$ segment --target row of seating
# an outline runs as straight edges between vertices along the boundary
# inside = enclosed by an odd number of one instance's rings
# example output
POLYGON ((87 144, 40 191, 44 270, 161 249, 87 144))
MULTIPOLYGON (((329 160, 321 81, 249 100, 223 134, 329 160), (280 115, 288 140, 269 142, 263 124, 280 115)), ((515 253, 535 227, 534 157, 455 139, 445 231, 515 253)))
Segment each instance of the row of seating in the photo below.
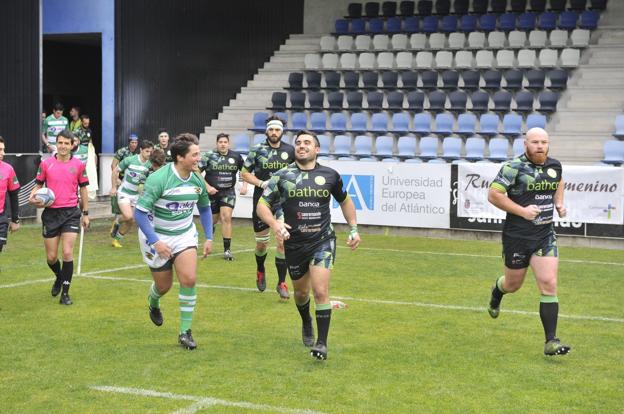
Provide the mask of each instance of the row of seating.
POLYGON ((387 90, 444 89, 455 89, 460 88, 468 91, 482 88, 488 90, 496 90, 502 87, 511 90, 525 89, 540 90, 547 86, 553 90, 565 89, 567 85, 568 75, 567 71, 563 69, 552 69, 547 71, 542 69, 532 69, 525 71, 517 69, 509 69, 505 71, 490 69, 483 72, 471 69, 460 71, 449 69, 440 73, 434 70, 410 71, 364 71, 360 72, 350 71, 339 72, 335 71, 305 71, 306 85, 303 84, 304 73, 298 72, 291 72, 288 77, 289 89, 297 92, 304 89, 315 90, 323 89, 332 90, 354 90, 358 89, 367 90, 383 89, 387 90))
POLYGON ((606 164, 618 166, 624 164, 624 141, 620 140, 606 140, 603 146, 604 157, 602 162, 606 164))
MULTIPOLYGON (((454 134, 465 136, 478 134, 489 137, 499 135, 516 136, 529 129, 535 127, 545 128, 546 122, 546 116, 537 113, 529 114, 524 123, 522 116, 516 113, 507 113, 501 118, 495 113, 484 113, 478 118, 474 113, 462 113, 456 117, 450 113, 440 113, 434 116, 428 112, 417 113, 413 117, 404 112, 394 113, 391 118, 385 113, 374 113, 369 117, 366 113, 360 112, 352 113, 349 117, 343 113, 335 113, 330 116, 328 127, 326 114, 322 112, 312 112, 309 117, 303 112, 295 112, 292 116, 291 122, 287 124, 286 131, 295 131, 306 129, 321 133, 330 132, 335 134, 350 133, 358 134, 369 133, 380 135, 389 133, 399 135, 414 134, 420 136, 432 133, 445 135, 454 134)), ((266 113, 255 113, 254 118, 254 127, 249 130, 257 132, 264 132, 264 126, 258 119, 266 119, 266 113)))
MULTIPOLYGON (((353 19, 358 18, 393 17, 397 15, 408 16, 416 15, 425 16, 433 14, 444 15, 451 14, 451 0, 440 0, 436 2, 429 0, 419 0, 417 4, 413 1, 401 1, 397 7, 397 2, 391 1, 383 1, 380 8, 380 2, 366 2, 364 6, 360 3, 350 3, 347 8, 347 18, 353 19)), ((453 5, 453 14, 466 14, 470 11, 476 14, 484 14, 489 11, 493 13, 504 13, 508 11, 519 13, 527 11, 527 0, 490 0, 474 0, 470 8, 470 0, 454 0, 453 5)), ((545 0, 530 0, 530 11, 543 12, 547 9, 555 11, 572 10, 582 11, 587 9, 602 10, 606 8, 607 0, 590 0, 589 5, 587 0, 561 0, 550 0, 548 7, 545 0)))
POLYGON ((345 99, 345 94, 341 92, 330 92, 326 95, 321 92, 291 92, 287 104, 287 94, 282 92, 274 92, 272 98, 272 106, 267 108, 276 111, 301 111, 305 110, 314 111, 326 110, 334 112, 346 110, 350 111, 367 110, 373 112, 385 111, 398 112, 404 111, 419 112, 426 110, 433 112, 441 112, 447 110, 460 113, 468 110, 479 113, 491 110, 497 112, 508 112, 513 109, 518 112, 527 113, 537 110, 546 113, 555 112, 559 95, 551 91, 543 91, 536 95, 528 90, 520 90, 513 93, 506 90, 500 90, 490 95, 487 91, 478 90, 469 95, 461 90, 456 90, 447 94, 443 91, 435 90, 426 94, 422 91, 414 91, 404 94, 399 91, 393 91, 386 94, 378 91, 358 92, 354 91, 348 92, 345 99), (535 103, 540 103, 538 108, 535 103))
POLYGON ((521 49, 517 51, 506 49, 498 50, 495 55, 492 50, 479 50, 475 53, 465 50, 455 52, 442 50, 435 53, 428 51, 420 51, 415 54, 411 52, 381 52, 377 53, 365 52, 358 55, 354 53, 326 53, 322 55, 316 54, 306 54, 304 58, 304 65, 306 70, 357 70, 390 69, 406 70, 413 69, 429 69, 434 68, 440 70, 453 68, 460 69, 488 69, 493 67, 502 68, 531 68, 536 67, 551 68, 555 67, 566 68, 576 68, 580 62, 580 50, 572 48, 556 49, 541 49, 538 56, 535 49, 521 49))
POLYGON ((473 49, 501 49, 510 48, 514 49, 529 48, 563 48, 568 47, 581 48, 589 46, 590 36, 590 31, 585 29, 576 29, 571 32, 564 30, 554 30, 549 33, 542 30, 533 30, 528 33, 521 31, 512 31, 507 33, 499 31, 493 31, 488 34, 481 32, 472 32, 468 35, 458 32, 447 35, 443 33, 433 33, 429 35, 418 33, 410 35, 402 34, 389 35, 383 34, 371 35, 359 35, 354 37, 342 35, 337 37, 329 35, 320 38, 320 47, 322 52, 332 52, 336 51, 356 53, 374 51, 411 51, 448 49, 452 50, 473 49))
POLYGON ((578 28, 593 30, 597 28, 600 16, 597 11, 588 10, 579 14, 575 11, 533 13, 529 12, 518 15, 514 13, 508 13, 500 15, 492 14, 484 14, 479 17, 469 14, 461 16, 447 15, 440 18, 436 16, 427 16, 422 19, 418 17, 393 17, 386 19, 376 18, 368 20, 362 19, 336 19, 335 24, 335 35, 379 34, 384 33, 433 33, 438 32, 451 33, 456 31, 467 33, 477 31, 488 32, 496 30, 507 31, 519 30, 528 31, 539 29, 548 31, 557 29, 570 30, 578 28))
POLYGON ((614 123, 614 131, 613 136, 618 139, 620 140, 624 140, 624 114, 621 114, 616 116, 614 123))

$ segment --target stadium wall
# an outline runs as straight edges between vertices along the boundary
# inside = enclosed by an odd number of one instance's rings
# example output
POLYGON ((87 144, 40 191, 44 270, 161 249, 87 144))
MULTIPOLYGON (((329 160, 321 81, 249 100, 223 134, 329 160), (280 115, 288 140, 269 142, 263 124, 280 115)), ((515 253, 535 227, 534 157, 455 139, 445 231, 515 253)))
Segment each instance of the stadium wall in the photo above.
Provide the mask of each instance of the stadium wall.
POLYGON ((335 31, 335 20, 347 14, 348 3, 354 2, 351 0, 306 0, 304 10, 305 19, 304 26, 304 34, 326 34, 335 31))
POLYGON ((123 144, 130 133, 135 131, 141 137, 155 139, 159 127, 167 128, 173 134, 186 131, 199 133, 226 105, 290 34, 303 32, 303 0, 271 0, 267 1, 241 0, 225 2, 213 2, 201 0, 117 0, 116 5, 116 146, 123 144))
POLYGON ((6 142, 7 151, 13 153, 22 153, 37 152, 39 144, 40 116, 40 37, 40 15, 39 0, 3 0, 0 16, 0 55, 2 59, 0 66, 0 136, 3 136, 6 142))

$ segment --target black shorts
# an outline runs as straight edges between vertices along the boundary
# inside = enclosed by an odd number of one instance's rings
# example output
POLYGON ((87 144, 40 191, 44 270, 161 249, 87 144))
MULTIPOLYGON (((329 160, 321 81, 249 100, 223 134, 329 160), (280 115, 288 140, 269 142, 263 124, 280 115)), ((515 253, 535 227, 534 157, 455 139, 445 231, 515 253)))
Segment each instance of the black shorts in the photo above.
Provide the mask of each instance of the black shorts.
POLYGON ((7 238, 10 221, 4 214, 0 214, 0 250, 1 252, 3 246, 7 243, 7 238))
MULTIPOLYGON (((256 198, 254 193, 252 213, 252 220, 254 232, 258 233, 269 228, 269 226, 260 219, 257 215, 256 209, 258 201, 259 201, 260 197, 256 198)), ((283 211, 280 205, 272 206, 272 211, 274 216, 278 219, 283 218, 283 211)))
POLYGON ((41 216, 43 227, 42 233, 44 238, 53 238, 58 236, 62 233, 80 233, 80 226, 81 212, 78 207, 63 207, 61 208, 45 208, 41 216))
POLYGON ((506 267, 512 269, 519 269, 528 268, 532 255, 548 257, 558 257, 558 253, 555 233, 553 232, 539 240, 530 240, 513 238, 503 235, 503 256, 506 267))
POLYGON ((323 267, 327 269, 332 269, 335 260, 336 250, 336 238, 331 238, 325 240, 309 249, 299 249, 291 251, 286 250, 285 255, 289 273, 292 280, 298 280, 308 272, 310 265, 323 267))
POLYGON ((188 250, 192 249, 197 250, 197 246, 190 246, 172 255, 172 257, 162 266, 158 268, 149 267, 151 272, 159 272, 172 270, 174 262, 178 256, 178 255, 187 250, 188 250))
POLYGON ((208 196, 210 200, 211 206, 212 214, 219 214, 221 207, 228 207, 234 210, 236 202, 236 195, 235 190, 232 186, 232 188, 219 190, 216 194, 208 196))

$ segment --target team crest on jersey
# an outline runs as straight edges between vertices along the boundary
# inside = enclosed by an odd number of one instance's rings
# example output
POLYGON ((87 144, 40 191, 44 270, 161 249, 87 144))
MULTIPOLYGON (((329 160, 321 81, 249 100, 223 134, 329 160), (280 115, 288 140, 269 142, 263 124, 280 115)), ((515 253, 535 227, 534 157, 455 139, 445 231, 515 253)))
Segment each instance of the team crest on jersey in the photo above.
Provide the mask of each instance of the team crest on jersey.
POLYGON ((314 179, 314 181, 317 185, 321 186, 325 184, 326 183, 326 179, 324 177, 320 176, 316 176, 314 179))
POLYGON ((548 176, 552 178, 556 178, 557 177, 557 173, 554 169, 550 168, 546 171, 548 176))
POLYGON ((201 188, 197 187, 195 187, 195 192, 196 194, 200 194, 201 192, 201 188))
POLYGON ((69 171, 71 174, 75 174, 76 172, 76 171, 75 167, 71 166, 69 169, 69 171))
POLYGON ((235 162, 236 161, 232 158, 228 158, 228 163, 230 164, 234 164, 235 162))
POLYGON ((4 179, 4 175, 3 177, 2 173, 0 173, 0 180, 4 179))
POLYGON ((280 155, 280 156, 283 160, 287 160, 288 158, 288 153, 284 152, 283 151, 280 155))

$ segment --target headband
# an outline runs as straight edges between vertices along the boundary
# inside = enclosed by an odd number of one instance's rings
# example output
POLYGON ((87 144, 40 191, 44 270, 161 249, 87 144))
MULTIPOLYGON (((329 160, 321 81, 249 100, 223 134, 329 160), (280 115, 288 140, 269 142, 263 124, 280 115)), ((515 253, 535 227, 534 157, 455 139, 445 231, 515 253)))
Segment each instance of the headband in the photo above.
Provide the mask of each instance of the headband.
POLYGON ((267 123, 266 129, 268 132, 268 129, 273 128, 281 130, 283 130, 283 123, 279 120, 272 120, 267 123))

